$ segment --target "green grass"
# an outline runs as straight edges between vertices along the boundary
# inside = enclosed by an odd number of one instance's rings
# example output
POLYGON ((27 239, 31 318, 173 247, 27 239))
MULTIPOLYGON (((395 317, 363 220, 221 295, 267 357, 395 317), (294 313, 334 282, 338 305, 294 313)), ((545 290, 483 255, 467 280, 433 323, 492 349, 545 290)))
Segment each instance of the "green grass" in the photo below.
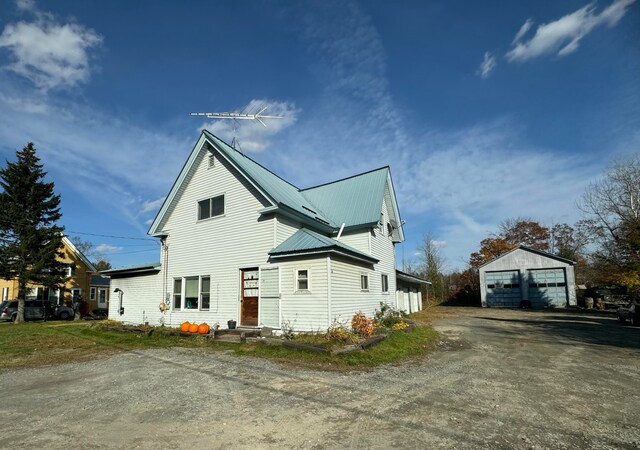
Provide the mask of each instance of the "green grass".
POLYGON ((103 331, 87 322, 64 322, 34 323, 4 324, 0 326, 0 370, 64 363, 88 359, 103 355, 109 355, 134 349, 179 347, 199 347, 212 346, 208 340, 199 337, 186 339, 175 336, 152 335, 148 336, 136 333, 123 333, 112 331, 103 331))
POLYGON ((395 331, 383 342, 363 352, 335 355, 311 352, 283 347, 258 344, 234 344, 222 343, 201 337, 184 338, 153 333, 150 337, 139 333, 122 333, 115 331, 103 331, 96 326, 86 322, 52 322, 44 323, 8 324, 0 326, 0 371, 22 368, 82 361, 137 349, 181 347, 198 347, 213 351, 222 350, 230 351, 239 356, 251 356, 263 358, 290 365, 323 370, 359 370, 422 355, 434 349, 438 338, 438 333, 429 326, 421 326, 408 333, 395 331))

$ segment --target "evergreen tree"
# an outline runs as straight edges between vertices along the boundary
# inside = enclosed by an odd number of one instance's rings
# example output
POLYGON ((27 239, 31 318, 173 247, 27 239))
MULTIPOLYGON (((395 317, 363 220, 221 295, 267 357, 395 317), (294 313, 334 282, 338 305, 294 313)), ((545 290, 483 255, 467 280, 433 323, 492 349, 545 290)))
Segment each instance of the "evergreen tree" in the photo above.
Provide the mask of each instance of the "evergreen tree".
POLYGON ((52 287, 62 284, 64 277, 64 264, 56 257, 61 256, 63 228, 55 224, 62 216, 59 208, 60 196, 54 194, 54 183, 47 183, 43 180, 46 175, 32 142, 16 153, 17 162, 7 162, 5 168, 0 170, 0 210, 2 214, 0 221, 0 279, 18 279, 18 312, 16 322, 22 322, 24 318, 24 303, 28 285, 52 287))

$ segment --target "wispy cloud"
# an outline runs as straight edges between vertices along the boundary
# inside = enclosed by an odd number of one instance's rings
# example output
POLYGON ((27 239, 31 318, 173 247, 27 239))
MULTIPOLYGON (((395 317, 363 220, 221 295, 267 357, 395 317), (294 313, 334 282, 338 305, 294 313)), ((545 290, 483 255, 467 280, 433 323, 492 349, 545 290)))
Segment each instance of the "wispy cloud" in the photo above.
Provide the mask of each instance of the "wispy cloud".
POLYGON ((163 203, 165 199, 165 197, 164 196, 155 200, 149 201, 148 200, 143 202, 142 207, 142 213, 154 212, 158 210, 163 203))
POLYGON ((281 116, 281 119, 264 119, 265 126, 256 121, 225 119, 213 120, 202 125, 199 130, 206 129, 230 143, 236 137, 243 151, 254 152, 259 152, 267 148, 271 143, 274 136, 295 123, 300 112, 293 103, 261 99, 253 99, 239 111, 233 111, 245 114, 254 114, 266 107, 268 108, 261 115, 281 116))
POLYGON ((7 24, 0 35, 0 50, 4 49, 12 55, 12 62, 6 68, 29 80, 42 91, 71 88, 86 81, 90 74, 90 50, 100 45, 103 39, 96 31, 76 23, 60 23, 51 14, 38 11, 33 1, 21 0, 16 3, 19 10, 34 13, 37 17, 31 22, 22 21, 7 24))
POLYGON ((123 249, 123 247, 116 246, 105 244, 101 244, 97 246, 96 246, 95 250, 99 253, 111 253, 119 251, 123 249))
POLYGON ((542 24, 538 26, 534 35, 527 40, 523 40, 533 25, 532 19, 528 19, 518 32, 512 43, 512 47, 505 55, 509 61, 526 61, 545 56, 554 55, 561 57, 577 51, 582 39, 597 27, 601 26, 614 27, 625 14, 635 0, 616 0, 600 13, 596 12, 595 2, 590 4, 547 24, 542 24))
POLYGON ((488 78, 496 67, 496 59, 494 55, 489 52, 485 52, 483 60, 477 72, 480 77, 484 79, 488 78))

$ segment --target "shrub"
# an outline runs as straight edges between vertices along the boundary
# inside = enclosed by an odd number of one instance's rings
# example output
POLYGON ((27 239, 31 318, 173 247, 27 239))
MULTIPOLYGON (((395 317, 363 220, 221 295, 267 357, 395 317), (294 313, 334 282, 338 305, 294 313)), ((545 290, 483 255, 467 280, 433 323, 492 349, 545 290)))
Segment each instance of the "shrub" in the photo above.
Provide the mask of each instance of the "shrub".
POLYGON ((380 310, 376 310, 374 315, 374 319, 375 323, 381 327, 388 328, 393 328, 394 325, 403 322, 407 315, 404 311, 399 310, 381 301, 380 306, 380 310))
POLYGON ((358 338, 350 331, 340 324, 336 323, 329 328, 328 329, 325 336, 328 341, 334 342, 342 344, 351 344, 357 342, 358 338))
POLYGON ((394 324, 393 324, 391 328, 394 330, 403 330, 409 326, 409 325, 407 322, 401 321, 394 324))
POLYGON ((362 312, 357 312, 353 317, 351 323, 354 332, 363 337, 368 337, 372 335, 374 327, 374 320, 369 318, 362 312))

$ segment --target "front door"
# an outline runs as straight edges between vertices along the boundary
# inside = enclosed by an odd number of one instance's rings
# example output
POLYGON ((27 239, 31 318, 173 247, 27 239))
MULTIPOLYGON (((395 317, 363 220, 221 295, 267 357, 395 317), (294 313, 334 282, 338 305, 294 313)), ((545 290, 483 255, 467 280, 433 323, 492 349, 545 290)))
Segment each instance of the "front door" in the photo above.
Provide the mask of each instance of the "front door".
POLYGON ((253 269, 243 269, 241 272, 241 325, 246 326, 258 326, 258 320, 259 274, 258 268, 253 269))

